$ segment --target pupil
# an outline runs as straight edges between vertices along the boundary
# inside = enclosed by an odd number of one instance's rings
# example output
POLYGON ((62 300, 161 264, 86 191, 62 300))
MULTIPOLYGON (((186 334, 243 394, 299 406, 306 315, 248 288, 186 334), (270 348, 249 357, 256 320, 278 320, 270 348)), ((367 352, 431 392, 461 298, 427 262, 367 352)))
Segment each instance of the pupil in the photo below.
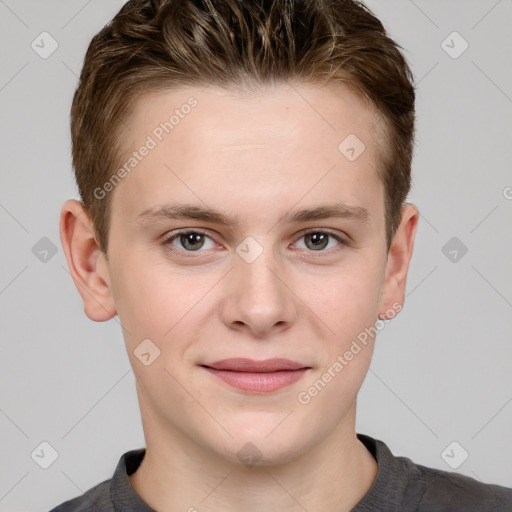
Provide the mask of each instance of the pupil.
POLYGON ((195 250, 202 247, 203 243, 197 243, 199 242, 203 242, 202 238, 203 236, 202 234, 194 233, 188 233, 190 234, 181 235, 181 242, 183 246, 188 249, 195 250))
POLYGON ((313 248, 316 249, 322 249, 326 247, 328 239, 328 235, 327 234, 319 233, 316 233, 308 235, 308 237, 313 244, 313 248))

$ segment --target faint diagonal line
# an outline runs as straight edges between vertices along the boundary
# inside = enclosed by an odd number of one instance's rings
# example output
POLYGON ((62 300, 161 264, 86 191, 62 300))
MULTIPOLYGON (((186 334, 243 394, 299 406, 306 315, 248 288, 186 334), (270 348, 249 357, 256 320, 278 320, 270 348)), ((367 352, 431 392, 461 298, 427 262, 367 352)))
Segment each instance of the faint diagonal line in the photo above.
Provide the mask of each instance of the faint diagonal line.
POLYGON ((201 90, 201 92, 204 92, 211 84, 211 82, 208 82, 201 90))
POLYGON ((421 417, 388 385, 370 368, 369 371, 388 389, 406 408, 425 426, 436 438, 440 438, 439 437, 428 424, 423 421, 421 417))
POLYGON ((512 400, 512 398, 510 398, 486 423, 472 436, 471 440, 472 440, 478 435, 496 418, 503 410, 512 400))
POLYGON ((496 83, 473 61, 471 61, 474 66, 494 85, 511 103, 512 101, 512 100, 496 83))
POLYGON ((209 206, 186 184, 168 165, 165 162, 164 165, 168 170, 172 172, 177 179, 179 179, 186 188, 200 201, 207 207, 209 206))
POLYGON ((28 439, 30 437, 11 419, 1 408, 0 411, 15 427, 28 439))
MULTIPOLYGON (((335 163, 330 169, 313 184, 292 206, 290 210, 294 208, 297 204, 301 202, 306 195, 310 193, 313 188, 317 186, 319 182, 323 180, 331 171, 336 165, 335 163)), ((267 232, 268 233, 277 225, 277 221, 267 232)))
POLYGON ((80 493, 84 494, 84 491, 68 476, 65 472, 61 470, 61 472, 76 488, 80 493))
POLYGON ((220 277, 217 281, 190 309, 181 316, 178 320, 164 335, 164 337, 168 335, 170 331, 174 329, 179 322, 187 315, 192 311, 192 309, 196 307, 199 303, 224 277, 232 271, 231 267, 224 275, 220 277))
POLYGON ((78 79, 79 79, 79 75, 77 75, 74 71, 66 62, 62 61, 61 61, 64 66, 78 79))
POLYGON ((6 7, 28 30, 29 28, 29 27, 13 10, 3 1, 5 0, 0 0, 0 3, 6 7))
POLYGON ((30 473, 28 472, 18 480, 0 499, 0 503, 18 484, 30 473))
POLYGON ((476 474, 475 471, 472 471, 472 473, 478 480, 482 482, 482 479, 479 477, 480 476, 476 474))
POLYGON ((29 63, 29 61, 27 61, 9 80, 0 88, 0 92, 22 71, 29 63))
POLYGON ((418 284, 411 290, 406 294, 406 298, 407 297, 411 294, 428 278, 438 267, 438 265, 436 265, 418 284))
POLYGON ((180 385, 183 390, 202 408, 232 439, 234 436, 210 413, 206 407, 202 404, 183 386, 167 369, 168 368, 164 368, 164 371, 174 380, 175 380, 178 385, 180 385))
POLYGON ((119 119, 119 123, 122 124, 130 133, 132 130, 132 128, 127 124, 126 123, 123 117, 121 117, 121 112, 119 112, 114 115, 113 119, 117 118, 119 119))
POLYGON ((71 431, 73 431, 76 427, 107 395, 132 371, 131 367, 102 395, 102 396, 68 431, 61 437, 61 440, 65 439, 71 431))
POLYGON ((5 287, 1 290, 0 291, 0 295, 19 277, 28 267, 28 265, 26 265, 8 284, 4 286, 5 287))
POLYGON ((512 303, 506 298, 490 283, 488 279, 486 279, 472 264, 471 266, 476 273, 496 292, 510 307, 512 307, 512 303))
MULTIPOLYGON (((384 121, 384 117, 378 112, 375 112, 376 120, 374 123, 372 120, 372 126, 371 131, 376 133, 378 125, 384 121)), ((372 165, 372 168, 375 169, 375 166, 372 165)))
POLYGON ((266 472, 290 497, 291 498, 305 511, 308 512, 306 508, 286 489, 269 471, 265 469, 266 472))
POLYGON ((219 484, 214 487, 201 501, 201 503, 206 500, 209 496, 214 493, 223 482, 232 474, 234 470, 231 470, 219 483, 219 484))
POLYGON ((76 488, 82 495, 82 498, 86 498, 91 507, 92 512, 93 511, 97 510, 94 505, 95 505, 95 502, 89 498, 81 488, 63 471, 61 469, 61 472, 76 488))
POLYGON ((4 205, 0 203, 0 207, 19 225, 28 235, 29 232, 21 223, 16 217, 7 210, 4 205))
POLYGON ((440 28, 439 27, 425 12, 412 0, 408 0, 429 20, 436 28, 440 28))
MULTIPOLYGON (((110 315, 110 312, 105 308, 103 304, 100 303, 88 289, 85 285, 79 283, 82 289, 86 291, 89 296, 99 305, 100 305, 102 309, 110 315)), ((124 327, 115 314, 112 318, 116 323, 121 326, 122 330, 126 332, 129 336, 131 333, 128 329, 124 327)), ((59 266, 72 278, 71 274, 65 266, 61 265, 59 266)))
POLYGON ((498 0, 479 20, 470 28, 473 29, 484 19, 494 10, 497 5, 501 3, 501 0, 498 0))
POLYGON ((419 212, 420 217, 438 234, 439 234, 439 231, 434 227, 432 223, 430 223, 426 217, 420 213, 419 212))
POLYGON ((332 335, 336 335, 336 334, 319 316, 305 303, 302 300, 275 272, 267 266, 267 267, 283 284, 288 290, 292 292, 299 301, 312 313, 327 327, 332 334, 332 335))
POLYGON ((266 438, 270 436, 287 418, 293 413, 295 409, 294 409, 288 413, 271 431, 265 436, 266 438))
POLYGON ((423 80, 439 65, 439 61, 438 61, 418 80, 415 83, 415 87, 417 87, 421 82, 423 80))
POLYGON ((62 29, 63 29, 84 9, 92 0, 88 0, 84 6, 69 19, 61 28, 62 29))
POLYGON ((337 130, 336 129, 312 104, 297 90, 293 85, 288 82, 287 82, 290 87, 294 89, 297 94, 318 114, 335 132, 337 130))
POLYGON ((470 232, 471 235, 487 218, 500 206, 498 205, 490 211, 470 232))

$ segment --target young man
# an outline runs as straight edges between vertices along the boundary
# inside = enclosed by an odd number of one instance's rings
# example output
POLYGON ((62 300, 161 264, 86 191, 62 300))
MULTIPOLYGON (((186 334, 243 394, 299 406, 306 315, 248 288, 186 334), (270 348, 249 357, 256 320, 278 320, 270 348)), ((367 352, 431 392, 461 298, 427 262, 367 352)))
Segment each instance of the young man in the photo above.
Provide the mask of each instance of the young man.
POLYGON ((414 90, 410 71, 396 44, 388 38, 380 22, 363 6, 353 1, 261 2, 234 0, 131 0, 91 42, 72 107, 73 162, 82 201, 66 201, 61 214, 62 241, 69 267, 89 318, 102 322, 118 314, 135 376, 147 448, 123 454, 112 478, 52 510, 57 511, 319 511, 485 511, 512 510, 512 490, 456 474, 428 468, 392 454, 383 442, 355 432, 356 399, 370 363, 377 330, 401 310, 418 219, 418 209, 405 201, 409 190, 414 126, 414 90))

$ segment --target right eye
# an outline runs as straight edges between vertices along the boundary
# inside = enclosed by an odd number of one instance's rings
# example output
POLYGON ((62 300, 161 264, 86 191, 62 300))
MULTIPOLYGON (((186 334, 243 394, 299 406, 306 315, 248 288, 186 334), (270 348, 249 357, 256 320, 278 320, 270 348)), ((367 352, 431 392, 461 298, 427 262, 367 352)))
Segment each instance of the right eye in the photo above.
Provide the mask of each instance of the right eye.
POLYGON ((215 246, 215 242, 204 232, 196 230, 183 230, 178 232, 171 232, 170 234, 166 235, 162 243, 173 253, 200 252, 205 252, 201 250, 205 247, 205 241, 210 240, 210 245, 208 248, 208 243, 205 250, 211 249, 215 246))

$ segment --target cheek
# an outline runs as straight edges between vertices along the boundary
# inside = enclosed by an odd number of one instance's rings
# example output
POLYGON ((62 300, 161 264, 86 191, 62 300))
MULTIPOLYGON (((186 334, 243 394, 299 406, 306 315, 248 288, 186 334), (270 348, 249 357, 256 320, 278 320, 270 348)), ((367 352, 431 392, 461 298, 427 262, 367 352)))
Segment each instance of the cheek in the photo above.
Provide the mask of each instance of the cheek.
MULTIPOLYGON (((192 338, 194 333, 189 324, 192 318, 196 317, 210 290, 218 280, 218 276, 208 272, 202 273, 181 272, 166 262, 151 263, 143 252, 125 259, 121 264, 112 282, 118 316, 125 330, 124 335, 129 349, 133 350, 143 339, 150 338, 164 352, 169 352, 169 347, 173 348, 172 352, 179 352, 182 348, 175 338, 188 325, 188 338, 192 338)), ((180 338, 187 340, 187 336, 180 338)))
POLYGON ((355 266, 347 266, 331 273, 315 276, 315 278, 303 280, 304 286, 299 295, 305 298, 305 302, 318 317, 334 332, 335 339, 339 342, 350 335, 355 335, 377 319, 380 287, 382 279, 381 271, 369 262, 365 265, 355 266))
POLYGON ((345 416, 355 400, 370 365, 374 347, 375 333, 373 329, 377 322, 379 289, 378 282, 378 272, 366 267, 364 272, 359 273, 355 271, 330 276, 325 283, 330 284, 323 295, 315 295, 311 308, 333 332, 318 340, 324 355, 321 359, 321 365, 299 391, 297 401, 304 412, 306 424, 313 430, 328 430, 345 416))

